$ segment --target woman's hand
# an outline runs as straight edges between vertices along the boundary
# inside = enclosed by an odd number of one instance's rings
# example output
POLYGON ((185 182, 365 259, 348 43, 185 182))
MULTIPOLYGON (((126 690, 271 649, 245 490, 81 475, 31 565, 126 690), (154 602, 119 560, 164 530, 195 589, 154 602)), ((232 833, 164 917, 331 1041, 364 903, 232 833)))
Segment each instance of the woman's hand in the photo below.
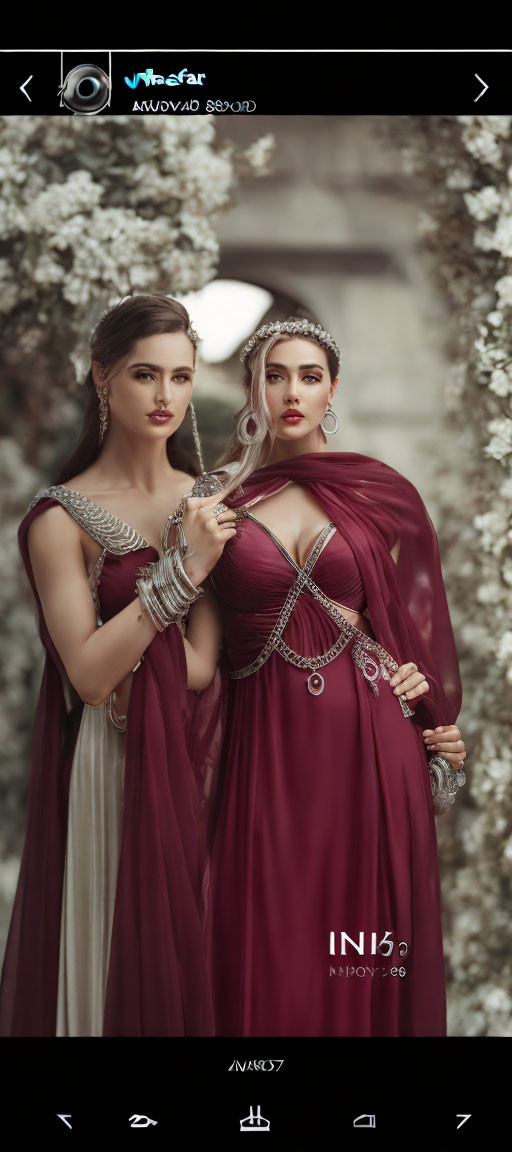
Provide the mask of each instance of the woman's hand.
POLYGON ((429 686, 422 673, 418 671, 416 663, 407 663, 400 666, 397 671, 390 680, 390 684, 393 688, 395 694, 404 696, 408 699, 423 695, 429 691, 429 686))
POLYGON ((187 550, 183 561, 186 572, 193 584, 197 586, 202 583, 217 562, 227 541, 236 533, 236 511, 228 509, 217 516, 213 516, 213 509, 222 502, 224 490, 207 497, 191 497, 187 498, 183 520, 183 528, 187 542, 187 550))
POLYGON ((455 724, 448 726, 441 726, 434 730, 424 730, 422 734, 424 738, 426 748, 440 754, 451 763, 453 767, 459 769, 463 767, 466 754, 465 745, 459 729, 455 724))

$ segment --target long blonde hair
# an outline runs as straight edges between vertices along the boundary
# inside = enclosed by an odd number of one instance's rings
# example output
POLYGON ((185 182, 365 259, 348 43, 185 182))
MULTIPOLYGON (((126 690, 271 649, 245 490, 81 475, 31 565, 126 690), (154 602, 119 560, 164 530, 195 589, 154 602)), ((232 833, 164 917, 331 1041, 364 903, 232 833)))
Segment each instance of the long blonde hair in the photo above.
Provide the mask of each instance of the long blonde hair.
MULTIPOLYGON (((268 354, 276 342, 297 339, 299 334, 290 334, 278 333, 257 344, 245 361, 243 383, 247 398, 244 406, 235 416, 235 429, 224 451, 215 466, 216 471, 228 466, 231 476, 226 488, 226 494, 241 485, 256 469, 264 466, 269 460, 275 440, 275 431, 266 399, 266 366, 268 354)), ((331 380, 335 379, 338 373, 338 363, 335 353, 324 347, 327 358, 331 380)), ((313 339, 306 335, 300 338, 313 339)))

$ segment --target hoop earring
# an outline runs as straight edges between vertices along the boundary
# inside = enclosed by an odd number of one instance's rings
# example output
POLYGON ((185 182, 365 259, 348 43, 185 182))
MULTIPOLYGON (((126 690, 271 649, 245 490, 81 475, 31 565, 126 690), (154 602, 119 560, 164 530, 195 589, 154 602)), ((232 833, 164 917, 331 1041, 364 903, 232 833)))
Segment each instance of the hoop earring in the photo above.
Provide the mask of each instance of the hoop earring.
POLYGON ((237 436, 240 442, 245 445, 251 445, 261 439, 258 421, 256 414, 251 410, 242 418, 237 427, 237 436), (252 419, 256 425, 256 431, 251 435, 249 433, 247 428, 248 424, 252 419))
POLYGON ((338 431, 339 427, 339 421, 337 416, 333 409, 329 405, 322 421, 320 425, 322 429, 326 435, 330 435, 334 434, 338 431), (323 421, 330 416, 335 420, 335 426, 329 429, 325 428, 323 421))
POLYGON ((98 391, 99 403, 99 421, 100 425, 99 432, 99 438, 100 444, 102 443, 109 424, 109 408, 107 394, 107 388, 106 386, 98 391))
POLYGON ((195 447, 199 462, 202 474, 204 474, 204 467, 198 430, 196 416, 194 406, 191 399, 189 405, 190 412, 193 430, 193 435, 195 447))

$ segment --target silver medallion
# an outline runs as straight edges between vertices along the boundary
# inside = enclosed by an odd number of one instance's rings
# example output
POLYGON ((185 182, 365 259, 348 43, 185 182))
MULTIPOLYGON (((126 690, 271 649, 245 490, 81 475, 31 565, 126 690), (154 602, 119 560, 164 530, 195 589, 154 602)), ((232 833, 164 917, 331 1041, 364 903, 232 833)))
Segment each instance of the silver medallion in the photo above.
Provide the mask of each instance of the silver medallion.
POLYGON ((324 689, 324 679, 318 672, 314 672, 308 677, 307 686, 310 693, 316 696, 322 693, 324 689))

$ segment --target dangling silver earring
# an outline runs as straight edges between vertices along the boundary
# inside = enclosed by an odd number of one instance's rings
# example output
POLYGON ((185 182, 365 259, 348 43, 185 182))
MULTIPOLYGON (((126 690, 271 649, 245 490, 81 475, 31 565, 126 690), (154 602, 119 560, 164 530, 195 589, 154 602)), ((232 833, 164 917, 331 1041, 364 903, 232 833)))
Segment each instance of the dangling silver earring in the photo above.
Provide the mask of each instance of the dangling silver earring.
POLYGON ((245 414, 240 421, 237 428, 237 435, 239 442, 245 445, 251 445, 261 439, 260 427, 256 413, 251 410, 245 414), (248 425, 251 420, 255 423, 256 427, 254 432, 251 435, 248 431, 248 425))
POLYGON ((100 425, 99 432, 100 445, 102 443, 109 424, 109 408, 107 394, 107 387, 105 386, 98 390, 99 402, 99 421, 100 425))
POLYGON ((326 435, 334 434, 338 431, 339 425, 339 421, 333 409, 329 406, 328 406, 325 414, 320 426, 326 435), (329 429, 324 427, 323 421, 329 416, 333 418, 335 422, 335 426, 329 429))
POLYGON ((192 422, 194 442, 201 470, 201 474, 204 475, 204 467, 198 430, 195 410, 191 399, 189 405, 191 418, 192 422))

